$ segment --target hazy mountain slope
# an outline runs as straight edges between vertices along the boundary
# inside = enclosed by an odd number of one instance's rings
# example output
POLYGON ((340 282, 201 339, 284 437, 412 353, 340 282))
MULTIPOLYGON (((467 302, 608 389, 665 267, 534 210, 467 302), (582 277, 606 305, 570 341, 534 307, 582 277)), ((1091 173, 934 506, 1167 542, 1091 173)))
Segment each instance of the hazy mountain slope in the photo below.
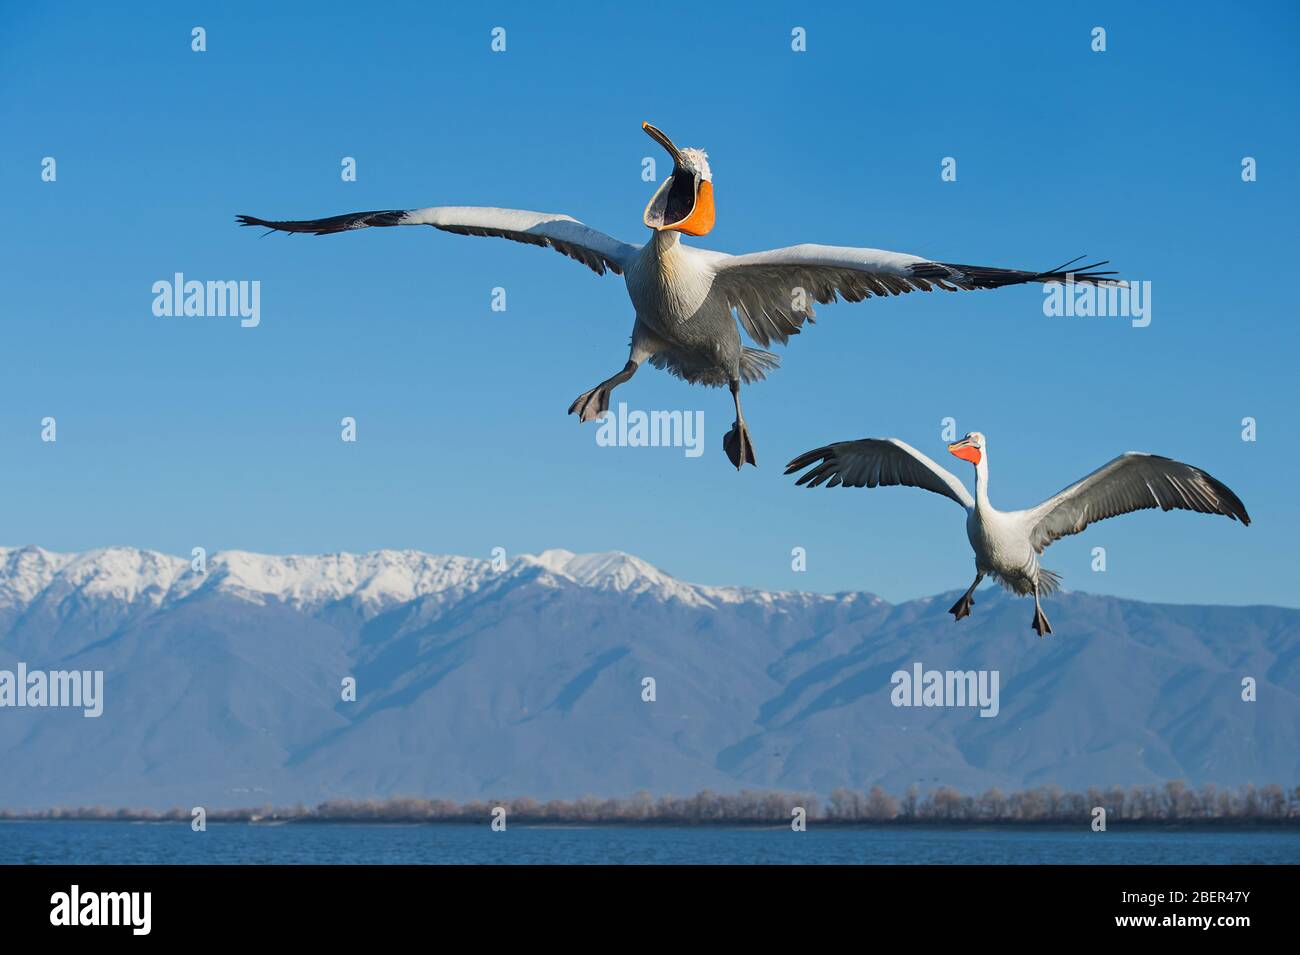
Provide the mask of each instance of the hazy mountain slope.
POLYGON ((689 585, 627 554, 575 555, 559 550, 514 559, 497 571, 490 561, 395 551, 303 557, 216 554, 201 575, 184 559, 124 547, 66 556, 28 548, 0 550, 0 669, 101 669, 105 674, 104 715, 86 720, 79 710, 0 708, 0 807, 64 804, 228 806, 398 794, 563 796, 771 786, 827 792, 837 786, 1007 788, 1053 782, 1068 788, 1161 781, 1294 783, 1300 776, 1300 610, 1164 606, 1079 594, 1055 597, 1048 608, 1057 634, 1041 641, 1029 630, 1030 606, 992 589, 980 592, 974 615, 956 626, 945 612, 955 593, 893 606, 867 594, 817 595, 689 585), (890 701, 890 674, 920 661, 926 668, 999 671, 1000 714, 982 719, 973 708, 895 708, 890 701), (1258 703, 1240 701, 1244 676, 1258 680, 1258 703), (341 680, 356 677, 358 701, 340 700, 341 680), (644 677, 656 680, 656 702, 641 700, 644 677))

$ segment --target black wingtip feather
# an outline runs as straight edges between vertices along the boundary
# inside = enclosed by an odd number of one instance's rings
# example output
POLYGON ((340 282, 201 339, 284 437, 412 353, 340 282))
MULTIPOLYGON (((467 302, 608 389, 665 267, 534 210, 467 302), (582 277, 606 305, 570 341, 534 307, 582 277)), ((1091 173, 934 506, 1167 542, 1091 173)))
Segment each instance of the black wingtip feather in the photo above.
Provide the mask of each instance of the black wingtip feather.
POLYGON ((1221 500, 1222 504, 1226 505, 1225 515, 1232 519, 1241 521, 1244 526, 1248 526, 1252 523, 1244 504, 1236 494, 1223 483, 1209 475, 1204 475, 1221 500))
POLYGON ((1085 256, 1078 256, 1055 269, 1039 272, 948 263, 925 262, 912 266, 910 270, 913 276, 935 283, 949 282, 962 288, 979 289, 992 289, 1033 282, 1071 282, 1081 284, 1115 285, 1121 283, 1115 271, 1098 271, 1099 267, 1110 263, 1101 261, 1079 266, 1075 265, 1085 256), (952 275, 953 269, 960 275, 952 275))
POLYGON ((316 235, 325 235, 371 227, 386 227, 400 225, 408 214, 408 210, 385 210, 344 214, 320 219, 275 221, 244 215, 237 216, 236 221, 242 226, 261 226, 274 231, 290 233, 308 233, 316 235))
POLYGON ((1074 268, 1073 265, 1085 257, 1079 256, 1055 269, 1040 273, 1036 276, 1036 280, 1045 282, 1071 280, 1076 282, 1101 281, 1119 281, 1109 277, 1118 276, 1118 272, 1113 270, 1097 271, 1100 267, 1111 263, 1107 260, 1103 260, 1074 268))
POLYGON ((1061 273, 1082 259, 1086 257, 1085 255, 1080 255, 1043 274, 1061 273))
POLYGON ((1217 513, 1235 521, 1240 520, 1245 527, 1251 525, 1251 519, 1241 499, 1223 482, 1201 469, 1162 455, 1150 455, 1150 457, 1183 467, 1200 476, 1210 487, 1216 496, 1218 507, 1217 513))
MULTIPOLYGON (((789 475, 814 465, 820 465, 827 462, 834 456, 834 452, 830 446, 820 448, 809 451, 797 457, 787 464, 784 474, 789 475)), ((814 467, 797 479, 796 486, 804 486, 815 487, 822 482, 812 480, 819 476, 819 467, 814 467)))

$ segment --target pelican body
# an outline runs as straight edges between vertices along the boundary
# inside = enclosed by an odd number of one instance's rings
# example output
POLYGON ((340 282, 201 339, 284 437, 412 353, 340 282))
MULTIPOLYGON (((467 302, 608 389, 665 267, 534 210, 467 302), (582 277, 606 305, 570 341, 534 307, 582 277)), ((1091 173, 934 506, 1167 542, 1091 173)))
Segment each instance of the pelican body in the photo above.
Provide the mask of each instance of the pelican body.
POLYGON ((585 423, 606 413, 613 389, 630 380, 645 361, 691 383, 731 389, 736 418, 722 444, 735 468, 757 463, 740 402, 740 385, 759 381, 779 365, 779 358, 765 348, 774 340, 784 344, 814 317, 813 304, 939 289, 947 291, 994 288, 1032 282, 1118 284, 1110 272, 1095 271, 1104 262, 1070 269, 1072 263, 1044 272, 957 265, 876 249, 804 245, 738 256, 687 246, 681 237, 708 235, 716 221, 712 174, 704 151, 678 147, 661 131, 645 122, 641 127, 673 158, 673 171, 654 193, 642 216, 651 238, 642 247, 623 242, 564 215, 482 207, 445 207, 353 213, 315 220, 271 221, 249 216, 236 217, 240 224, 291 233, 331 234, 370 227, 425 225, 456 234, 500 237, 555 249, 603 275, 607 270, 624 276, 635 315, 629 356, 624 368, 574 399, 568 410, 585 423), (760 347, 744 345, 740 329, 760 347))
POLYGON ((1161 456, 1137 452, 1125 453, 1033 508, 1004 512, 992 506, 988 497, 989 463, 985 435, 974 431, 948 446, 949 452, 974 466, 975 496, 954 475, 911 446, 895 438, 839 442, 807 452, 790 462, 785 473, 804 472, 795 483, 809 487, 870 487, 900 485, 925 489, 952 499, 966 510, 966 534, 975 557, 976 579, 949 611, 957 621, 969 615, 975 590, 987 575, 1018 595, 1034 597, 1035 611, 1032 627, 1041 637, 1053 631, 1042 609, 1040 597, 1058 590, 1061 576, 1040 566, 1039 556, 1054 540, 1083 531, 1092 522, 1143 509, 1184 510, 1225 516, 1249 526, 1250 520, 1243 503, 1231 489, 1201 469, 1161 456))

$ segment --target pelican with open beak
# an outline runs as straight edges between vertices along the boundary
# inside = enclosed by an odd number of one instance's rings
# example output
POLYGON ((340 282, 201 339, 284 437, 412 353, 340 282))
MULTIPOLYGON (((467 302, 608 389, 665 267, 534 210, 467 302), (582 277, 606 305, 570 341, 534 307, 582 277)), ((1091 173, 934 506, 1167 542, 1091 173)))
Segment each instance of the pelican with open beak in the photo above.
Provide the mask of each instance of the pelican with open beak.
POLYGON ((635 314, 629 358, 623 368, 574 400, 568 410, 586 423, 607 413, 612 391, 633 376, 645 361, 691 383, 731 389, 736 422, 723 438, 724 451, 737 469, 757 461, 740 405, 740 385, 760 381, 780 364, 777 356, 765 348, 774 341, 784 344, 814 318, 813 304, 901 295, 912 291, 990 289, 1026 283, 1068 282, 1115 285, 1114 273, 1072 263, 1047 271, 1027 271, 943 263, 911 255, 866 248, 803 245, 742 255, 731 255, 684 245, 681 236, 706 236, 716 224, 713 179, 705 151, 679 147, 657 127, 643 122, 642 129, 668 152, 674 167, 654 193, 642 216, 651 236, 644 245, 625 243, 565 215, 486 207, 447 206, 351 213, 321 219, 285 221, 238 216, 240 224, 291 233, 333 234, 371 227, 425 225, 454 234, 498 237, 554 249, 599 273, 623 274, 635 314), (741 331, 759 347, 742 343, 741 331))
POLYGON ((663 183, 648 203, 643 216, 644 225, 655 230, 673 230, 692 236, 703 236, 711 231, 715 222, 715 213, 711 175, 706 155, 703 151, 691 148, 679 150, 665 133, 647 122, 642 124, 642 129, 668 152, 674 163, 673 172, 663 183))

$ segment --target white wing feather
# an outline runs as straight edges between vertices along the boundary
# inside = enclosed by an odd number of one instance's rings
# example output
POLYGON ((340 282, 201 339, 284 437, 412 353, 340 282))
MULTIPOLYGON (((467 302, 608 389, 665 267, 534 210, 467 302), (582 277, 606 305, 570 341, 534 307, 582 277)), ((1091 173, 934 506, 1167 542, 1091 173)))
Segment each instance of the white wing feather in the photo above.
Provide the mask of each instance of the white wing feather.
POLYGON ((807 452, 787 464, 785 474, 811 468, 796 481, 797 485, 836 487, 910 486, 928 490, 949 498, 968 510, 974 507, 974 499, 959 479, 915 448, 896 438, 868 438, 836 443, 807 452))
POLYGON ((273 231, 322 235, 373 227, 408 225, 426 225, 455 234, 499 237, 530 244, 552 248, 602 274, 607 270, 620 273, 631 263, 640 249, 592 228, 567 215, 487 207, 428 207, 417 209, 350 213, 317 220, 273 221, 247 216, 237 217, 241 225, 265 227, 273 231))
POLYGON ((715 287, 723 293, 750 337, 765 347, 774 339, 786 344, 790 335, 798 334, 803 323, 814 319, 813 303, 827 304, 840 298, 853 303, 874 296, 896 295, 938 288, 947 291, 994 288, 1029 282, 1073 282, 1097 284, 1118 284, 1110 272, 1093 271, 1100 262, 1063 272, 1072 262, 1056 270, 1040 272, 939 263, 913 255, 868 248, 854 248, 808 244, 736 256, 715 253, 711 258, 715 287))
POLYGON ((1225 516, 1249 526, 1250 519, 1242 502, 1232 490, 1212 476, 1200 469, 1166 457, 1128 451, 1026 513, 1032 546, 1040 553, 1056 539, 1081 532, 1091 523, 1138 510, 1159 508, 1165 511, 1177 509, 1225 516))

